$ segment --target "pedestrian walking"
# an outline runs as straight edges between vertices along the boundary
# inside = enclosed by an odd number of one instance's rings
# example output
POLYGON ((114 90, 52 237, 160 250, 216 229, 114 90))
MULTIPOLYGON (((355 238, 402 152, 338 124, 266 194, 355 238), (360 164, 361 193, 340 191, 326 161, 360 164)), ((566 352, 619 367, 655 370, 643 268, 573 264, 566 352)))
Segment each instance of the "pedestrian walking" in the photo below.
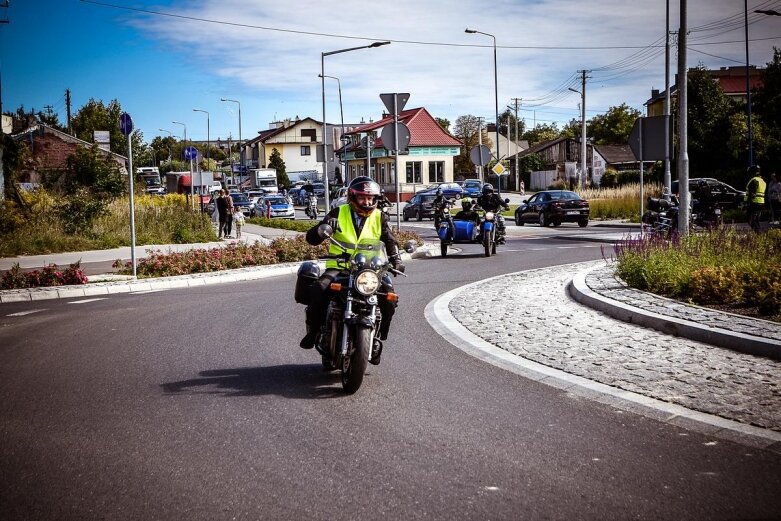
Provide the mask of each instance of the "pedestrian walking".
POLYGON ((215 202, 216 210, 215 210, 218 214, 219 221, 218 238, 222 238, 231 232, 227 231, 228 208, 228 203, 225 198, 230 199, 226 194, 225 190, 221 190, 220 193, 215 202))
POLYGON ((241 232, 242 228, 246 221, 245 217, 242 210, 238 207, 234 207, 233 224, 235 225, 236 233, 236 238, 239 239, 241 238, 241 232))
POLYGON ((771 175, 771 179, 767 188, 768 202, 771 214, 771 224, 777 225, 781 223, 781 182, 779 182, 777 173, 773 172, 771 175))

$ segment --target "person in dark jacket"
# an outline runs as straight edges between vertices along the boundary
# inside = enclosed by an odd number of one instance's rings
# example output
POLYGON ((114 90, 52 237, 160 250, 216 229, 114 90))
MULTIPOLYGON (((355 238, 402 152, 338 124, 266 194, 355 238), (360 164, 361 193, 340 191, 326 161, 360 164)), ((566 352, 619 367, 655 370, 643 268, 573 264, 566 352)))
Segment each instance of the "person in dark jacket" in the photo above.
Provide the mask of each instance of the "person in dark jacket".
POLYGON ((219 192, 219 195, 216 199, 215 203, 219 218, 218 238, 222 238, 230 233, 227 228, 228 206, 226 199, 227 195, 224 189, 219 192))
MULTIPOLYGON (((384 244, 392 266, 403 273, 404 269, 399 252, 398 242, 391 228, 389 216, 377 208, 380 196, 380 186, 368 177, 360 176, 350 182, 347 195, 348 203, 331 209, 323 218, 321 222, 311 228, 306 235, 306 242, 316 246, 325 240, 318 234, 318 227, 322 224, 329 224, 334 231, 332 237, 344 244, 355 243, 360 239, 380 239, 384 244)), ((332 296, 328 288, 340 271, 335 262, 330 260, 326 264, 326 269, 311 289, 309 304, 306 309, 307 333, 300 343, 300 347, 307 349, 314 347, 317 335, 325 321, 328 305, 332 296)), ((391 321, 397 304, 393 302, 388 302, 384 295, 380 295, 378 303, 382 314, 382 319, 370 360, 374 365, 379 364, 383 340, 387 339, 391 321)), ((343 251, 333 243, 328 251, 334 255, 343 251)), ((389 279, 383 281, 386 290, 393 290, 389 279)))
POLYGON ((505 230, 504 219, 501 213, 502 209, 509 209, 509 204, 494 192, 494 188, 489 182, 483 186, 481 195, 477 199, 477 205, 485 211, 490 211, 496 213, 496 221, 497 243, 504 244, 505 240, 505 230))

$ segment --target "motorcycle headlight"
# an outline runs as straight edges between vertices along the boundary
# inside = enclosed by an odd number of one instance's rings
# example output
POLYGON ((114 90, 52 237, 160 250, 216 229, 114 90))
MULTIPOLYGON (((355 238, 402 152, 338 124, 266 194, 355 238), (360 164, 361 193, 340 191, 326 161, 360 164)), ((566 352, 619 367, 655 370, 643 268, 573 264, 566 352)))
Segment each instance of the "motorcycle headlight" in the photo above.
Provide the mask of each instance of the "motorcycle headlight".
POLYGON ((490 211, 485 213, 485 220, 493 220, 494 218, 494 212, 490 212, 490 211))
POLYGON ((380 281, 377 273, 371 270, 366 270, 361 272, 356 276, 354 286, 359 293, 366 296, 374 294, 378 290, 380 281))

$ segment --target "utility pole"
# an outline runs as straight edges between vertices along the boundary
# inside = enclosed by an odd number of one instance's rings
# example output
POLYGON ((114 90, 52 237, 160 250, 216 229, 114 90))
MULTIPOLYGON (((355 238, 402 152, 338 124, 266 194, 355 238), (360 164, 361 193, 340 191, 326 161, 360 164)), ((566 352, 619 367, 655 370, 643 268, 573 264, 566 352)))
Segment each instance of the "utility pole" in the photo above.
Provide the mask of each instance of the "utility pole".
POLYGON ((586 180, 588 173, 586 165, 586 157, 587 153, 586 142, 587 137, 586 134, 586 86, 587 72, 591 72, 586 70, 579 71, 582 76, 582 124, 581 147, 581 189, 585 189, 586 185, 586 180))
POLYGON ((66 88, 65 95, 66 110, 67 126, 67 130, 68 134, 72 135, 71 118, 71 101, 70 90, 66 88))
MULTIPOLYGON (((522 98, 510 98, 514 102, 515 120, 515 135, 516 151, 517 149, 517 144, 519 140, 519 130, 518 113, 520 105, 522 98)), ((519 164, 516 152, 515 166, 514 171, 516 183, 516 191, 520 191, 519 164)), ((508 133, 509 135, 509 128, 508 133)))
POLYGON ((689 163, 687 138, 688 140, 688 129, 687 112, 688 108, 687 93, 688 80, 687 73, 687 51, 686 47, 687 33, 687 0, 680 0, 680 28, 678 34, 678 98, 679 102, 678 119, 679 150, 678 160, 679 199, 680 207, 678 218, 678 231, 681 236, 687 236, 689 232, 690 201, 689 184, 689 163))

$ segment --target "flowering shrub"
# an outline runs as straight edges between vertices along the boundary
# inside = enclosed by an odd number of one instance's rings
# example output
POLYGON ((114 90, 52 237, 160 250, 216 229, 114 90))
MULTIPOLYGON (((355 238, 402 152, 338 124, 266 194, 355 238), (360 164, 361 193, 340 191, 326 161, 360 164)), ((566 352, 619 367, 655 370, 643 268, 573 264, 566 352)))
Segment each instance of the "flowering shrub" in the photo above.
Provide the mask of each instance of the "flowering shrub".
POLYGON ((89 281, 80 266, 80 262, 77 262, 62 270, 55 264, 51 264, 39 270, 35 270, 23 273, 18 262, 8 271, 4 273, 0 279, 0 289, 17 289, 37 287, 45 287, 67 285, 78 285, 85 284, 89 281))
POLYGON ((617 273, 629 286, 666 296, 700 304, 733 306, 738 308, 756 307, 760 314, 776 319, 781 319, 781 239, 781 230, 772 230, 762 234, 740 232, 732 229, 721 229, 665 240, 652 234, 635 239, 625 239, 616 244, 617 273))
MULTIPOLYGON (((327 247, 323 245, 314 247, 307 244, 299 237, 294 239, 280 238, 265 246, 258 242, 251 245, 243 243, 234 243, 222 248, 192 250, 176 253, 165 253, 159 250, 151 252, 149 256, 139 261, 137 265, 137 276, 142 277, 157 277, 209 272, 253 266, 266 265, 282 262, 291 262, 314 259, 327 253, 327 247)), ((132 274, 132 263, 116 260, 113 265, 119 274, 132 274)))

